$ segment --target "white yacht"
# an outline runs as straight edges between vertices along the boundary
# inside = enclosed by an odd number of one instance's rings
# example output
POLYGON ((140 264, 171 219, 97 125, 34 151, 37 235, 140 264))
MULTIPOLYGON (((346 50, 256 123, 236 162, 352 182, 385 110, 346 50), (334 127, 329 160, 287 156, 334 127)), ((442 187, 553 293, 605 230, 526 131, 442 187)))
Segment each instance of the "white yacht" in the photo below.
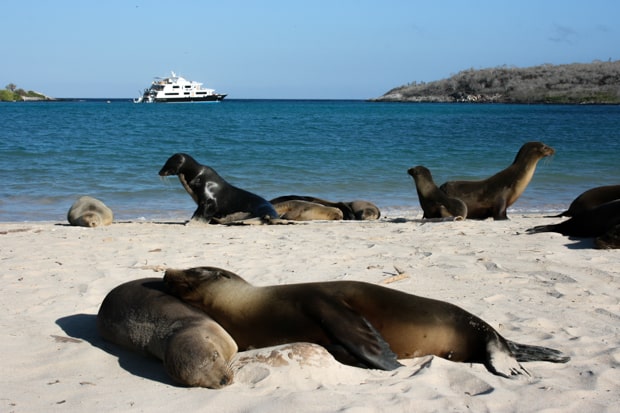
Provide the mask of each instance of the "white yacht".
POLYGON ((134 103, 161 103, 184 102, 204 102, 221 101, 228 95, 224 94, 219 94, 213 89, 202 88, 202 83, 188 80, 171 72, 171 77, 160 78, 160 77, 155 78, 150 87, 145 89, 141 97, 134 99, 134 103))

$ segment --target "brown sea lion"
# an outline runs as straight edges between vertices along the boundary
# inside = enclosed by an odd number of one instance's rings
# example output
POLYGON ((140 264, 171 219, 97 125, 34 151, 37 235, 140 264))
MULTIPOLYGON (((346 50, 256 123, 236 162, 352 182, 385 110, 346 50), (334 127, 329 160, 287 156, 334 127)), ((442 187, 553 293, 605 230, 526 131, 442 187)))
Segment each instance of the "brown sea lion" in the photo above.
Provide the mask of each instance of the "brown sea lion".
POLYGON ((97 325, 100 335, 106 340, 126 348, 153 356, 163 361, 165 369, 172 379, 183 385, 216 388, 224 387, 232 382, 233 374, 230 366, 231 358, 237 353, 237 345, 229 334, 218 324, 203 312, 188 305, 166 292, 161 278, 147 278, 128 282, 116 287, 106 296, 101 305, 97 317, 97 325))
POLYGON ((334 202, 311 196, 291 195, 276 197, 270 201, 273 205, 293 200, 298 200, 320 204, 329 207, 339 208, 342 212, 344 220, 374 220, 379 219, 381 215, 378 207, 369 201, 358 200, 349 202, 334 202))
POLYGON ((71 206, 67 214, 67 219, 70 224, 74 226, 94 227, 110 225, 113 220, 113 211, 101 201, 95 198, 88 196, 81 196, 71 206))
POLYGON ((357 201, 345 202, 345 204, 352 210, 356 220, 378 220, 381 216, 380 209, 374 204, 368 201, 362 200, 355 200, 357 201))
POLYGON ((432 218, 460 217, 464 220, 467 216, 467 205, 461 200, 457 198, 452 198, 448 196, 436 186, 429 169, 421 165, 408 169, 408 173, 414 180, 420 204, 424 212, 423 217, 427 219, 432 218))
POLYGON ((439 187, 450 197, 462 199, 467 206, 467 219, 484 219, 492 217, 496 220, 507 219, 506 211, 522 194, 533 177, 538 161, 543 158, 554 154, 554 149, 541 142, 528 142, 521 147, 513 162, 510 166, 485 180, 475 181, 447 181, 439 187))
POLYGON ((506 377, 517 374, 528 374, 518 362, 540 360, 556 362, 569 361, 559 351, 542 347, 518 344, 507 340, 483 320, 452 304, 408 294, 389 288, 363 282, 347 281, 323 282, 257 287, 250 284, 232 272, 212 267, 199 267, 184 270, 168 269, 163 278, 170 292, 184 301, 201 309, 218 321, 235 339, 241 350, 254 347, 264 347, 294 342, 310 342, 322 345, 343 363, 357 366, 393 370, 401 365, 396 358, 411 358, 426 355, 434 355, 455 361, 483 363, 493 373, 506 377))
POLYGON ((281 219, 300 221, 321 220, 341 220, 344 218, 341 210, 337 208, 325 206, 317 203, 300 200, 290 200, 272 204, 281 219))
POLYGON ((178 153, 169 158, 159 172, 159 176, 177 175, 183 186, 198 206, 192 217, 192 220, 217 223, 225 223, 235 220, 254 218, 260 218, 266 221, 273 218, 277 218, 277 213, 271 204, 263 198, 257 195, 229 184, 211 168, 200 164, 188 154, 178 153))
POLYGON ((620 185, 610 185, 608 186, 601 186, 590 189, 584 192, 574 199, 567 210, 553 217, 560 217, 565 216, 572 217, 579 213, 596 207, 600 205, 620 198, 620 185))
POLYGON ((527 230, 528 233, 552 232, 562 233, 562 235, 575 237, 590 238, 602 236, 616 226, 620 224, 620 199, 618 199, 578 213, 572 217, 558 224, 543 225, 534 227, 527 230))

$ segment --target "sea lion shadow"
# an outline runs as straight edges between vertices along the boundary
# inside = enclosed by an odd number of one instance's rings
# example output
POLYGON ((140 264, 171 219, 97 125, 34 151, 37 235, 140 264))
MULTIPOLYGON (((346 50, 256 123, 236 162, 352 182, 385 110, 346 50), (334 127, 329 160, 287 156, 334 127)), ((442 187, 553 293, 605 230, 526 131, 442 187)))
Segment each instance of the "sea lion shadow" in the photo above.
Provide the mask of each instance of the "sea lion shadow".
POLYGON ((566 244, 567 248, 576 250, 581 249, 594 249, 595 247, 594 238, 586 238, 572 237, 568 237, 568 239, 572 241, 577 241, 575 242, 570 244, 566 244))
POLYGON ((453 217, 431 218, 407 218, 401 217, 386 219, 387 222, 399 224, 404 223, 418 223, 422 224, 431 223, 437 223, 448 222, 461 221, 465 220, 459 216, 457 217, 453 217))
MULTIPOLYGON (((185 220, 186 221, 135 221, 129 220, 127 221, 115 221, 110 225, 128 224, 132 224, 136 223, 141 224, 168 225, 178 225, 183 226, 187 225, 189 221, 185 220)), ((54 226, 69 227, 74 227, 70 224, 66 223, 55 223, 54 226)))
POLYGON ((168 385, 179 387, 165 372, 162 362, 152 357, 127 350, 116 345, 105 341, 99 336, 96 325, 97 316, 93 314, 75 314, 69 316, 63 317, 56 320, 56 324, 70 337, 83 340, 89 343, 93 346, 113 356, 117 357, 120 368, 121 367, 131 374, 168 385))

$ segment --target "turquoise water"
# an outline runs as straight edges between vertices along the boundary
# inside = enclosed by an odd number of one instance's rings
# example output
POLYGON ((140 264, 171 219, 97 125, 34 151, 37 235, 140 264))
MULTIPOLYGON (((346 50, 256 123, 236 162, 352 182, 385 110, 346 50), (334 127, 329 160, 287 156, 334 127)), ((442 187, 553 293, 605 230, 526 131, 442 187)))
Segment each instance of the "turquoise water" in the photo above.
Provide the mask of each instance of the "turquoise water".
POLYGON ((87 194, 99 198, 114 210, 117 220, 188 219, 196 208, 176 178, 160 179, 158 171, 172 153, 185 152, 218 171, 228 182, 268 198, 289 194, 312 195, 333 200, 367 199, 375 203, 388 215, 415 214, 420 209, 413 181, 406 172, 410 166, 423 165, 430 169, 437 184, 453 179, 482 179, 510 165, 523 142, 542 141, 556 149, 556 155, 541 161, 529 187, 509 212, 543 212, 564 209, 578 194, 591 187, 620 183, 620 106, 605 106, 418 104, 376 103, 353 101, 230 100, 211 104, 134 104, 129 101, 98 101, 35 103, 0 103, 1 134, 0 139, 0 221, 64 221, 68 208, 78 196, 87 194))

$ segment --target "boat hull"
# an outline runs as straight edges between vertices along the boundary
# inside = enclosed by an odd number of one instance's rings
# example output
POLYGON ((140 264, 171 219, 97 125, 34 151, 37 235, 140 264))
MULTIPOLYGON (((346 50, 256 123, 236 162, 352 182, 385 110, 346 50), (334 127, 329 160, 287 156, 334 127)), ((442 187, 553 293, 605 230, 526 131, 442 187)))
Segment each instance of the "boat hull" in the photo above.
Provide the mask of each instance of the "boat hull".
POLYGON ((136 103, 174 103, 197 102, 214 102, 223 100, 228 95, 216 93, 214 89, 207 88, 203 88, 201 82, 190 81, 171 72, 171 77, 161 78, 155 78, 150 87, 144 90, 141 96, 133 101, 136 103))
POLYGON ((221 101, 228 95, 208 95, 210 96, 192 97, 170 98, 155 98, 151 101, 146 100, 146 99, 138 103, 181 103, 204 102, 214 102, 221 101))

